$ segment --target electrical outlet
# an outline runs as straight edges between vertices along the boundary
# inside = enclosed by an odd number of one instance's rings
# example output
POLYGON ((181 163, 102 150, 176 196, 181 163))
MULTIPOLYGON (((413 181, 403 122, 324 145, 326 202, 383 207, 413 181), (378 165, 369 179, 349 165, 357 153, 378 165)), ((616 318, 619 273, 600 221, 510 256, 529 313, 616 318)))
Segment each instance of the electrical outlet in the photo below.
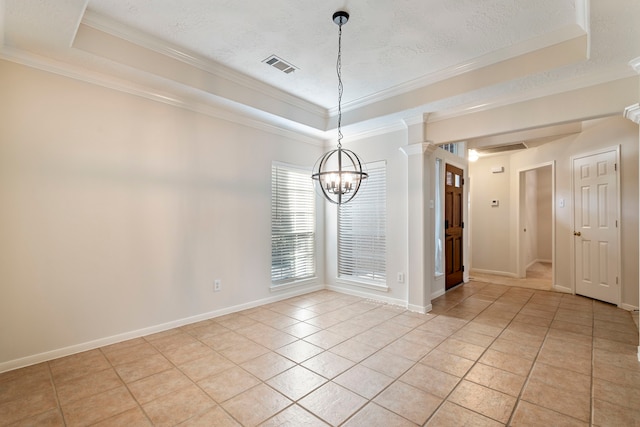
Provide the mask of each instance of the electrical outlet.
POLYGON ((213 291, 216 292, 217 292, 221 290, 221 280, 217 279, 215 280, 214 281, 213 291))

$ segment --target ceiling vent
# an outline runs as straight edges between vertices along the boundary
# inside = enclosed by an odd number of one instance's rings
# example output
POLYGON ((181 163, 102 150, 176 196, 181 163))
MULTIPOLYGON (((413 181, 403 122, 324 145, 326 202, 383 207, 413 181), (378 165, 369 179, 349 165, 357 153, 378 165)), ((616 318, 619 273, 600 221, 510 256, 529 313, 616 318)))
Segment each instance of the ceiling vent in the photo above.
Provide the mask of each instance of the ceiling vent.
POLYGON ((291 73, 298 69, 298 68, 283 60, 275 55, 272 55, 262 61, 265 63, 276 68, 281 71, 287 74, 291 73))
POLYGON ((476 148, 476 151, 480 154, 485 155, 518 150, 526 149, 529 147, 523 142, 519 142, 521 143, 509 144, 503 145, 490 147, 476 148))

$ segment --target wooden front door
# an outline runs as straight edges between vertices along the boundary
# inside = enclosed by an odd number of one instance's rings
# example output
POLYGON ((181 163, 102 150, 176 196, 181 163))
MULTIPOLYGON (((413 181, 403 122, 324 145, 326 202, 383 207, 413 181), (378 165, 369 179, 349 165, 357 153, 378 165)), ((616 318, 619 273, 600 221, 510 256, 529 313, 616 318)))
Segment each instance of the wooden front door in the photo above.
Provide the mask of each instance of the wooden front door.
POLYGON ((618 172, 616 162, 618 153, 615 150, 574 159, 573 164, 574 186, 574 209, 575 263, 576 293, 581 295, 615 304, 619 303, 620 288, 618 270, 618 172))
POLYGON ((464 269, 463 262, 463 192, 464 179, 462 170, 451 165, 447 164, 445 171, 445 266, 446 284, 445 289, 447 290, 463 282, 463 273, 464 269))

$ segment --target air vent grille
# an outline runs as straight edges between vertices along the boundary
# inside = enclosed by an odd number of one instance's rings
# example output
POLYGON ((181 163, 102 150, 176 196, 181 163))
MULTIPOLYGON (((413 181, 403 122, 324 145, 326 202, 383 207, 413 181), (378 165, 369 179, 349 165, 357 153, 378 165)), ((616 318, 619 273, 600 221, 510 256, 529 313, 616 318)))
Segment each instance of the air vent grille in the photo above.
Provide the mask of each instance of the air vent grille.
POLYGON ((275 55, 271 55, 263 61, 265 63, 287 74, 289 74, 299 69, 298 68, 280 58, 275 55))

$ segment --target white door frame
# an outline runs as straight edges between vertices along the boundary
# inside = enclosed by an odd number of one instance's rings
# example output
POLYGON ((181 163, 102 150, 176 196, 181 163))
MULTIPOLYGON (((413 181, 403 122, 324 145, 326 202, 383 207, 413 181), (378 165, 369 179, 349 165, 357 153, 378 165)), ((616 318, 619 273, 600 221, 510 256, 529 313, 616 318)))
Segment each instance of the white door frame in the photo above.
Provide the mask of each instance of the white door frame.
MULTIPOLYGON (((623 287, 621 245, 621 223, 620 219, 621 207, 621 187, 620 178, 621 174, 620 149, 620 144, 612 146, 578 154, 571 157, 571 203, 572 207, 571 214, 571 233, 576 229, 575 218, 576 208, 574 204, 575 196, 575 191, 574 166, 575 160, 582 158, 614 151, 616 155, 616 166, 617 164, 616 177, 617 188, 616 195, 617 201, 616 205, 618 226, 616 231, 617 235, 617 258, 618 280, 619 280, 616 298, 616 304, 619 308, 621 304, 621 291, 623 287)), ((571 234, 572 243, 570 246, 571 280, 571 290, 574 295, 576 294, 576 275, 575 271, 576 265, 575 255, 576 251, 575 247, 576 243, 576 239, 571 234)))
POLYGON ((517 264, 516 276, 523 279, 526 275, 526 266, 523 260, 524 252, 523 244, 525 240, 523 235, 524 223, 524 199, 525 195, 523 190, 525 173, 529 171, 539 169, 544 167, 551 166, 552 196, 552 251, 552 288, 555 287, 556 253, 556 196, 556 172, 555 161, 542 163, 528 166, 518 170, 518 193, 517 216, 517 232, 516 236, 517 264))

